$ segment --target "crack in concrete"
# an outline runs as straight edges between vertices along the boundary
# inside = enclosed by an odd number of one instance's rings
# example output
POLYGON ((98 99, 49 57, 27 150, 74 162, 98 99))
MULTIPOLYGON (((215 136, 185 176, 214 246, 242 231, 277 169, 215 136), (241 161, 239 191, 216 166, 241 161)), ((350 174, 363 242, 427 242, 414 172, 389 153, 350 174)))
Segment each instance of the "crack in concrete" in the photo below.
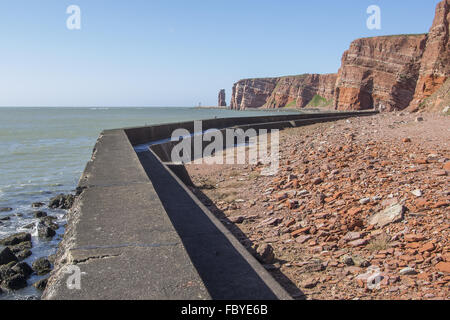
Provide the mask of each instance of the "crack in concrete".
POLYGON ((82 264, 87 262, 91 260, 95 260, 104 259, 112 258, 120 256, 122 254, 119 254, 115 255, 107 255, 91 256, 86 258, 80 259, 76 259, 72 262, 75 264, 82 264))

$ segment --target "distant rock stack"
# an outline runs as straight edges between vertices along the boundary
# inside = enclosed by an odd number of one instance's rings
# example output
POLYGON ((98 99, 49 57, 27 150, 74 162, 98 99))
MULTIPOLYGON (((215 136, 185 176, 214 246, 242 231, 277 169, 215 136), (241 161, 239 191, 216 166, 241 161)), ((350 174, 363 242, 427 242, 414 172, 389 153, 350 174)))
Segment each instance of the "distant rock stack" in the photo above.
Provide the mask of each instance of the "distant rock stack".
POLYGON ((218 106, 221 107, 226 107, 227 105, 226 100, 226 96, 225 89, 221 89, 223 90, 220 90, 218 97, 218 106))

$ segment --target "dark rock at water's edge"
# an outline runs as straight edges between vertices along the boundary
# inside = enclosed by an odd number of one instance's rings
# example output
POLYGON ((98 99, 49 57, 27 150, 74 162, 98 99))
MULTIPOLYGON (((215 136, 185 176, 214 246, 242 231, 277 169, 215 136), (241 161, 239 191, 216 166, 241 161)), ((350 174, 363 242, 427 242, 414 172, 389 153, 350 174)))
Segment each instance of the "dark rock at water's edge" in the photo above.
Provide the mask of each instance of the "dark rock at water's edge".
POLYGON ((6 217, 2 217, 1 216, 0 221, 9 221, 11 218, 11 216, 7 216, 6 217))
POLYGON ((59 225, 53 222, 58 218, 51 216, 45 216, 47 217, 40 218, 40 223, 42 223, 51 229, 55 231, 59 229, 59 225))
POLYGON ((7 207, 1 207, 0 210, 0 212, 9 212, 13 210, 13 208, 7 207))
POLYGON ((19 233, 12 235, 0 240, 0 245, 7 246, 11 246, 16 245, 23 242, 30 241, 31 241, 31 234, 27 233, 19 233))
POLYGON ((47 274, 51 271, 52 267, 51 264, 47 258, 43 257, 42 257, 33 262, 32 266, 34 271, 39 275, 43 275, 47 274))
POLYGON ((41 291, 44 291, 46 287, 48 282, 48 278, 43 278, 45 279, 42 279, 34 283, 33 286, 37 289, 41 291))
POLYGON ((47 216, 47 213, 43 211, 37 211, 33 213, 34 217, 37 218, 42 218, 47 216))
POLYGON ((32 208, 39 208, 44 206, 46 204, 41 202, 40 202, 36 202, 32 204, 32 208))
POLYGON ((17 263, 16 260, 0 266, 0 287, 7 290, 18 290, 27 287, 27 279, 33 274, 33 270, 27 263, 23 262, 17 263))
POLYGON ((0 283, 4 280, 15 275, 15 273, 12 269, 12 267, 14 267, 16 263, 14 261, 7 264, 3 265, 0 266, 0 283))
POLYGON ((27 278, 32 275, 34 271, 33 270, 26 262, 19 262, 21 263, 17 263, 14 267, 13 265, 12 270, 17 274, 18 274, 22 275, 27 278))
POLYGON ((26 242, 22 242, 16 245, 12 245, 7 247, 15 254, 22 251, 27 249, 31 249, 32 248, 32 244, 31 241, 24 241, 26 242))
POLYGON ((45 224, 46 223, 40 222, 38 225, 38 237, 41 238, 47 239, 52 238, 56 235, 56 232, 45 224))
POLYGON ((27 287, 27 283, 26 279, 23 275, 17 274, 13 276, 2 281, 2 287, 9 290, 18 290, 27 287))
POLYGON ((26 250, 21 251, 16 254, 16 258, 17 257, 19 261, 23 261, 24 260, 32 255, 32 251, 28 249, 24 249, 26 250))
POLYGON ((53 209, 62 209, 67 210, 71 208, 75 199, 75 196, 71 194, 66 195, 62 194, 59 195, 51 199, 50 198, 49 207, 53 209))
POLYGON ((14 262, 18 261, 17 257, 14 254, 10 249, 6 247, 0 251, 0 266, 8 264, 12 262, 14 262))

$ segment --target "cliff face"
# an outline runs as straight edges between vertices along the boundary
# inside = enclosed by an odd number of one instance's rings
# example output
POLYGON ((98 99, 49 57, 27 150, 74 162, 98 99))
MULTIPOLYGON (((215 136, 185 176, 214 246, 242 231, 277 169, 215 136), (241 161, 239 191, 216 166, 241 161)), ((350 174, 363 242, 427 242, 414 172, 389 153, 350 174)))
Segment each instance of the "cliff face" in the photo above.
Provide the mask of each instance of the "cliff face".
POLYGON ((403 36, 395 36, 368 38, 355 40, 351 45, 349 50, 344 53, 341 67, 338 74, 335 93, 335 105, 337 110, 359 110, 375 108, 389 111, 406 108, 413 98, 420 67, 420 63, 424 50, 427 37, 423 35, 407 35, 403 36))
POLYGON ((259 79, 245 79, 238 82, 234 84, 232 91, 232 97, 230 107, 231 109, 242 110, 249 108, 259 108, 265 105, 268 98, 272 93, 275 88, 276 84, 278 78, 261 78, 259 79))
POLYGON ((218 105, 219 107, 223 107, 227 106, 226 99, 226 94, 225 89, 223 89, 219 91, 218 100, 218 105))
MULTIPOLYGON (((359 39, 354 41, 342 57, 342 64, 338 74, 319 75, 317 74, 271 78, 242 80, 234 85, 231 104, 232 109, 293 107, 302 108, 309 106, 320 107, 329 107, 339 110, 359 110, 376 108, 384 111, 401 110, 409 107, 410 110, 434 110, 430 97, 440 89, 450 76, 450 46, 449 42, 450 26, 450 0, 443 0, 438 4, 434 21, 429 34, 388 36, 359 39)), ((440 94, 444 94, 449 91, 443 90, 440 94)))
POLYGON ((232 109, 241 110, 251 108, 268 108, 273 109, 287 107, 293 107, 302 108, 307 106, 317 96, 321 97, 317 103, 328 104, 330 105, 334 95, 334 89, 337 76, 334 74, 321 75, 317 74, 304 74, 304 75, 273 78, 251 79, 242 80, 234 84, 231 105, 232 109))
POLYGON ((427 38, 426 48, 422 59, 416 88, 414 98, 410 106, 411 111, 420 109, 422 103, 442 86, 450 76, 450 45, 449 41, 450 27, 450 0, 444 0, 437 5, 435 18, 427 38))

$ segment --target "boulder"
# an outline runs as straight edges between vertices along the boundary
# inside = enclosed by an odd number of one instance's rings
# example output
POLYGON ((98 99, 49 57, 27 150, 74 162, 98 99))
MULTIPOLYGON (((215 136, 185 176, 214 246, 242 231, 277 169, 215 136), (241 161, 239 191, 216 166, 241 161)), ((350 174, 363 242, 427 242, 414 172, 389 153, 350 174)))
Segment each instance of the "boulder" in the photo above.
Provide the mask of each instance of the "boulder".
POLYGON ((37 211, 33 213, 34 217, 37 218, 42 218, 47 216, 47 213, 43 211, 37 211))
POLYGON ((270 245, 266 244, 261 244, 257 249, 258 259, 259 259, 261 263, 267 264, 271 264, 274 262, 275 258, 274 254, 273 249, 270 245))
POLYGON ((45 225, 51 229, 55 231, 59 229, 59 225, 53 222, 58 218, 51 216, 47 216, 40 219, 40 222, 45 225))
POLYGON ((13 210, 13 208, 7 207, 1 207, 0 210, 0 212, 9 212, 13 210))
POLYGON ((15 266, 16 262, 14 261, 4 265, 0 265, 0 282, 15 275, 16 274, 14 270, 12 268, 15 266))
POLYGON ((32 208, 39 208, 45 205, 44 203, 40 202, 36 202, 32 204, 32 208))
POLYGON ((23 261, 24 260, 32 255, 32 251, 28 249, 24 249, 26 250, 21 251, 16 254, 16 256, 19 261, 23 261))
POLYGON ((5 280, 2 283, 2 287, 8 290, 18 290, 27 287, 27 283, 26 279, 23 275, 17 274, 5 280))
POLYGON ((67 210, 71 208, 73 204, 75 198, 74 195, 69 194, 67 195, 61 194, 57 196, 52 198, 49 203, 49 207, 53 209, 62 209, 67 210))
POLYGON ((29 278, 33 273, 33 269, 25 262, 20 262, 13 266, 12 269, 16 274, 19 274, 25 277, 25 278, 29 278))
POLYGON ((42 279, 34 283, 33 286, 34 287, 39 290, 42 291, 44 291, 46 287, 48 282, 48 278, 43 278, 45 279, 42 279))
POLYGON ((43 275, 48 274, 51 270, 52 269, 51 264, 47 258, 43 257, 42 257, 33 262, 32 267, 35 272, 39 275, 43 275))
POLYGON ((369 223, 371 225, 376 225, 379 227, 383 227, 389 224, 401 221, 403 220, 403 215, 406 209, 403 205, 399 204, 395 204, 376 214, 370 218, 369 223))
POLYGON ((27 233, 19 233, 12 235, 0 240, 0 245, 7 246, 11 246, 16 245, 23 242, 30 241, 31 241, 31 234, 27 233))
POLYGON ((14 254, 10 249, 6 247, 0 251, 0 266, 5 265, 11 262, 15 262, 19 260, 17 258, 14 254))
POLYGON ((53 238, 56 234, 56 232, 51 228, 44 223, 42 222, 41 221, 38 225, 38 234, 39 238, 48 239, 53 238))
POLYGON ((7 247, 15 254, 22 251, 27 249, 31 249, 32 248, 32 244, 31 241, 25 241, 27 242, 22 242, 16 245, 10 246, 7 247))

